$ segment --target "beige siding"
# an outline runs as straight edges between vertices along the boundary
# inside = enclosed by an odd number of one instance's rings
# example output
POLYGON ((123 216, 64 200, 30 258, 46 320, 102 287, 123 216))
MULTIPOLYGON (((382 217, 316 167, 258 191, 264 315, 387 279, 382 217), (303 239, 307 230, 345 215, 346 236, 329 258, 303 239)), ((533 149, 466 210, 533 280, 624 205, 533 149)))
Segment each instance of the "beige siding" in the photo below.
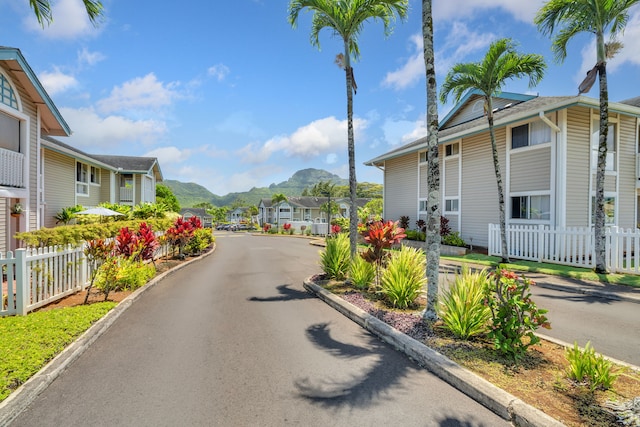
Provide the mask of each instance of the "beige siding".
POLYGON ((111 202, 110 197, 110 188, 111 184, 110 175, 110 171, 105 169, 101 169, 101 174, 100 197, 100 203, 105 202, 111 202))
MULTIPOLYGON (((466 138, 462 142, 462 189, 461 212, 461 236, 468 242, 472 237, 474 245, 487 247, 488 241, 488 224, 499 222, 497 187, 491 151, 491 145, 488 133, 466 138)), ((496 130, 496 139, 498 147, 501 171, 504 181, 505 149, 505 140, 506 132, 504 128, 496 130)))
POLYGON ((134 187, 135 192, 134 195, 134 205, 135 205, 139 204, 142 198, 141 196, 142 186, 142 176, 140 175, 134 175, 135 184, 134 187))
POLYGON ((584 184, 589 183, 590 173, 590 113, 589 109, 581 107, 568 108, 567 117, 567 175, 566 204, 567 208, 566 219, 567 226, 589 226, 589 186, 584 184))
POLYGON ((550 190, 551 186, 551 147, 546 148, 518 150, 511 151, 510 162, 510 192, 517 192, 550 190))
POLYGON ((442 215, 448 219, 449 219, 449 226, 452 232, 459 232, 460 230, 459 219, 459 215, 451 214, 442 215))
MULTIPOLYGON (((616 191, 616 183, 617 179, 616 175, 605 175, 604 191, 607 192, 615 193, 616 191)), ((592 188, 595 193, 596 185, 596 176, 595 171, 592 175, 592 188)))
POLYGON ((619 125, 620 143, 618 148, 619 152, 619 173, 618 178, 619 182, 618 205, 618 226, 626 228, 636 228, 635 206, 636 202, 636 185, 637 179, 636 172, 637 130, 636 119, 634 118, 623 116, 619 125))
POLYGON ((440 184, 444 186, 444 197, 451 197, 458 196, 459 188, 459 157, 457 158, 444 158, 444 170, 442 174, 444 177, 444 182, 440 184))
POLYGON ((419 198, 428 198, 428 168, 426 163, 424 163, 419 166, 420 179, 419 177, 420 184, 419 189, 419 198))
POLYGON ((44 227, 53 227, 56 225, 54 216, 64 208, 76 205, 75 192, 75 159, 63 155, 46 149, 42 151, 45 157, 44 166, 44 173, 45 179, 44 186, 45 212, 43 221, 44 227))
POLYGON ((417 219, 417 203, 418 155, 415 153, 395 159, 385 161, 384 209, 384 218, 391 220, 398 220, 401 216, 405 215, 410 217, 410 224, 414 224, 417 219))

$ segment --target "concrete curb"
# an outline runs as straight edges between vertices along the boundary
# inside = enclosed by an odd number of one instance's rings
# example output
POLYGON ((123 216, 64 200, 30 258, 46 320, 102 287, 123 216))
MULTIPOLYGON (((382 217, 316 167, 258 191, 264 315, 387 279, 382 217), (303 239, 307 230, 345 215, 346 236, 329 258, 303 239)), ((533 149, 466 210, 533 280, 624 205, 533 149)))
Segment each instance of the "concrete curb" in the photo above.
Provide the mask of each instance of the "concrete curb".
POLYGON ((162 279, 191 264, 207 257, 215 251, 216 245, 214 244, 213 248, 207 253, 183 263, 155 277, 142 287, 138 289, 122 301, 113 309, 95 323, 77 339, 16 390, 0 404, 0 427, 7 426, 37 398, 36 397, 43 391, 57 378, 77 359, 88 349, 91 344, 109 329, 112 324, 138 299, 146 292, 158 284, 162 279))
POLYGON ((483 405, 501 417, 517 426, 528 427, 559 427, 564 425, 543 412, 527 404, 518 398, 497 387, 434 350, 402 333, 382 321, 317 285, 309 278, 304 281, 304 287, 311 293, 317 296, 329 305, 381 339, 401 351, 437 376, 483 405))

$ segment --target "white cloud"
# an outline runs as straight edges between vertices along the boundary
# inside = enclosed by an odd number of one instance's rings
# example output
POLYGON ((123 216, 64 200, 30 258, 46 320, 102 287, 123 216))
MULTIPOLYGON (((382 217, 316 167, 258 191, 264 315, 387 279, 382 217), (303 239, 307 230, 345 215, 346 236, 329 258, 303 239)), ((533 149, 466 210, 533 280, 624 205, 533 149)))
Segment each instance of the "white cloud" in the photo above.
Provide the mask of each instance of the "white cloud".
POLYGON ((53 20, 49 26, 45 24, 44 31, 37 21, 33 12, 26 16, 24 20, 25 25, 32 30, 41 32, 47 37, 54 39, 71 39, 93 35, 98 35, 104 23, 95 27, 90 21, 82 0, 59 0, 52 3, 51 9, 53 20))
POLYGON ((128 118, 114 115, 101 117, 91 108, 76 109, 66 108, 61 108, 61 113, 73 131, 72 139, 73 145, 98 153, 97 147, 111 151, 121 143, 141 143, 147 145, 154 143, 168 131, 165 122, 154 120, 132 120, 128 118))
POLYGON ((113 88, 109 97, 99 101, 97 105, 101 112, 108 113, 116 111, 143 109, 151 109, 156 110, 171 104, 173 100, 180 96, 175 89, 176 84, 168 84, 158 81, 154 73, 150 73, 143 77, 138 77, 113 88))
POLYGON ((192 154, 192 150, 188 149, 181 149, 177 147, 173 146, 169 146, 165 147, 160 147, 150 151, 143 155, 145 157, 156 157, 162 167, 167 164, 177 163, 181 163, 189 159, 192 154))
POLYGON ((445 1, 434 2, 434 22, 441 22, 444 20, 458 19, 476 16, 484 11, 495 9, 500 9, 511 14, 515 19, 533 25, 533 19, 538 10, 542 7, 544 0, 531 0, 525 1, 503 0, 449 0, 445 1))
POLYGON ((421 77, 425 76, 425 69, 423 53, 423 37, 419 34, 415 34, 410 37, 411 42, 415 45, 415 53, 409 57, 405 64, 397 70, 390 72, 388 72, 383 81, 383 86, 391 86, 397 90, 404 89, 417 83, 421 77))
MULTIPOLYGON (((267 141, 261 146, 257 143, 249 144, 238 151, 244 163, 259 163, 264 162, 277 152, 281 152, 290 157, 295 157, 306 160, 325 154, 346 149, 347 141, 347 120, 340 121, 333 117, 330 117, 318 120, 299 128, 289 136, 277 136, 267 141)), ((367 120, 354 118, 353 123, 357 142, 357 135, 367 127, 367 120)))
POLYGON ((99 52, 91 52, 85 47, 78 52, 78 60, 79 64, 86 64, 92 66, 106 59, 105 55, 99 52))
POLYGON ((78 82, 74 76, 64 73, 57 68, 53 71, 40 73, 38 77, 40 81, 50 95, 55 95, 66 91, 69 89, 77 86, 78 82))
POLYGON ((213 66, 208 69, 208 76, 212 76, 220 82, 224 80, 228 75, 230 72, 230 68, 223 64, 218 64, 213 66))
POLYGON ((395 146, 399 144, 404 144, 426 136, 427 132, 425 123, 423 119, 417 121, 399 120, 387 119, 382 127, 386 142, 390 145, 395 146))

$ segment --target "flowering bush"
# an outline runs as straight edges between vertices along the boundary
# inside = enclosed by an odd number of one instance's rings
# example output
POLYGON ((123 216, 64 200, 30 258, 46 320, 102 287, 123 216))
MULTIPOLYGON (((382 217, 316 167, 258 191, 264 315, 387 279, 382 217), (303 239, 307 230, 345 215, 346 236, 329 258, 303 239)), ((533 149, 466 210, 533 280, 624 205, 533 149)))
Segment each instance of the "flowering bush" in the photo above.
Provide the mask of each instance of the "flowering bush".
POLYGON ((331 226, 331 233, 333 234, 337 234, 341 232, 341 226, 336 224, 331 226))
POLYGON ((266 222, 263 226, 263 230, 265 233, 269 231, 271 228, 271 224, 267 223, 266 222))
POLYGON ((547 310, 537 308, 536 304, 531 300, 530 285, 534 285, 533 281, 505 269, 500 269, 491 274, 490 281, 485 293, 485 302, 491 311, 492 325, 488 335, 494 342, 495 348, 502 353, 510 356, 516 361, 523 357, 530 346, 539 343, 540 339, 533 333, 540 327, 550 329, 550 325, 545 315, 547 310))
POLYGON ((181 217, 178 217, 175 221, 172 227, 167 230, 165 235, 172 246, 179 249, 179 257, 184 257, 183 252, 184 248, 192 237, 194 232, 194 223, 200 223, 199 219, 195 217, 191 217, 191 219, 186 221, 181 217), (195 218, 195 222, 191 220, 195 218))
POLYGON ((127 227, 121 228, 116 238, 116 246, 115 244, 116 253, 127 258, 132 258, 137 261, 153 260, 154 251, 158 248, 159 243, 151 227, 142 221, 137 232, 133 232, 127 227))
POLYGON ((366 251, 362 253, 362 257, 369 262, 382 266, 388 255, 386 251, 406 237, 406 235, 403 228, 399 227, 397 222, 390 221, 384 222, 380 221, 376 221, 369 224, 367 230, 362 233, 364 239, 370 246, 366 251))
POLYGON ((285 231, 289 231, 291 229, 292 225, 289 223, 285 223, 284 225, 283 223, 283 228, 285 231))

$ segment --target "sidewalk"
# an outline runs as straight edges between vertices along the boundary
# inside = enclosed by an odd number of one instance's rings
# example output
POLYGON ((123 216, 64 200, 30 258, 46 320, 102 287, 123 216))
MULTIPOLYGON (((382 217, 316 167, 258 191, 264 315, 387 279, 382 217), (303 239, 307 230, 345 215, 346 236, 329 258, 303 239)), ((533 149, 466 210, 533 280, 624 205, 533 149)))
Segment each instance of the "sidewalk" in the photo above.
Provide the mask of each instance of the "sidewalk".
MULTIPOLYGON (((612 284, 568 278, 558 276, 532 272, 529 272, 524 274, 536 283, 537 286, 561 291, 577 293, 589 295, 615 300, 640 303, 640 288, 635 288, 628 286, 612 284)), ((441 259, 440 263, 441 271, 454 273, 460 269, 463 264, 475 269, 479 269, 486 268, 486 266, 475 264, 468 262, 461 262, 441 259)))

